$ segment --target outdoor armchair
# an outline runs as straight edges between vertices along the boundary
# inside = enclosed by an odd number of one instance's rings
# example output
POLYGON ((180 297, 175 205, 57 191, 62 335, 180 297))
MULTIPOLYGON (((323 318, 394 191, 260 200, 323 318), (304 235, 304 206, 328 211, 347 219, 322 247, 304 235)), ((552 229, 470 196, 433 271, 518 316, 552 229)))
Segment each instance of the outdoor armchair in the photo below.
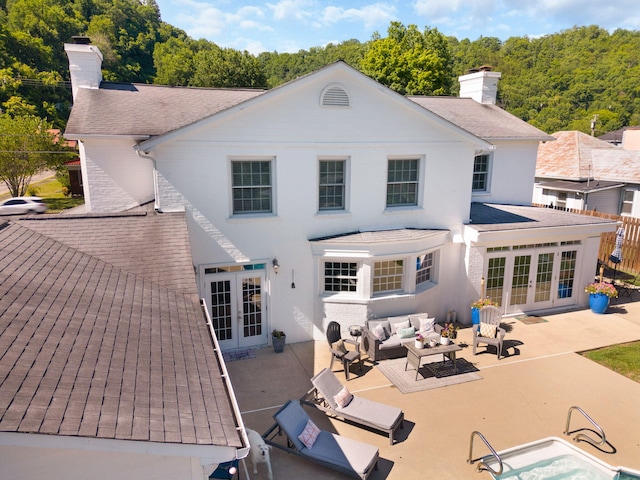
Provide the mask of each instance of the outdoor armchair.
POLYGON ((476 355, 476 348, 480 343, 496 346, 497 350, 497 358, 500 359, 503 345, 503 342, 506 332, 500 325, 502 317, 500 310, 494 306, 485 306, 480 309, 479 316, 480 321, 478 326, 473 328, 473 354, 476 355))
MULTIPOLYGON (((359 344, 357 341, 350 339, 342 339, 341 328, 340 324, 332 320, 327 327, 326 336, 331 354, 330 370, 333 366, 334 360, 338 360, 342 363, 346 380, 349 381, 349 371, 351 364, 357 360, 360 360, 359 344), (349 350, 346 348, 346 344, 350 344, 354 346, 355 350, 349 350)), ((361 370, 361 365, 359 361, 359 367, 361 370)))

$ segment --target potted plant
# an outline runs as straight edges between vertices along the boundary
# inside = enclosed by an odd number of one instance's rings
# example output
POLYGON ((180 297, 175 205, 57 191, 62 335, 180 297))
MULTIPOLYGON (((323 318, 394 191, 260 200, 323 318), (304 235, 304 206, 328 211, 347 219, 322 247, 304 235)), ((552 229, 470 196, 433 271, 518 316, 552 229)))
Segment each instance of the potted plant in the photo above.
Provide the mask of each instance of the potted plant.
POLYGON ((484 298, 481 298, 471 303, 471 309, 472 325, 479 326, 480 320, 479 312, 482 307, 489 306, 494 306, 498 307, 499 305, 488 297, 484 298))
POLYGON ((441 345, 445 345, 449 344, 450 340, 456 340, 458 327, 457 327, 452 323, 446 323, 441 331, 441 345))
POLYGON ((604 282, 595 282, 587 285, 585 288, 585 292, 589 294, 589 303, 592 311, 597 314, 603 314, 607 309, 611 298, 617 298, 618 294, 617 290, 612 284, 604 282))
POLYGON ((286 335, 283 331, 275 329, 272 332, 272 340, 273 346, 275 353, 282 353, 284 350, 286 335))
POLYGON ((418 333, 415 338, 415 348, 420 349, 424 348, 424 340, 425 340, 422 334, 418 333))

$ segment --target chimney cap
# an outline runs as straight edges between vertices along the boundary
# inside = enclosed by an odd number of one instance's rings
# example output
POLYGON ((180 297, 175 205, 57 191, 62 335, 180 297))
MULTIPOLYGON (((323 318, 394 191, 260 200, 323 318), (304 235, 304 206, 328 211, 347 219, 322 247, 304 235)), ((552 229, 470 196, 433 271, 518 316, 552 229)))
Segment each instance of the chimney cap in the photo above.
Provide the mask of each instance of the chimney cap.
POLYGON ((472 73, 485 72, 491 72, 493 69, 493 67, 489 65, 483 65, 483 66, 472 68, 468 70, 469 75, 470 74, 472 73))
POLYGON ((78 44, 87 45, 91 44, 90 38, 87 36, 72 36, 72 43, 74 44, 78 44))

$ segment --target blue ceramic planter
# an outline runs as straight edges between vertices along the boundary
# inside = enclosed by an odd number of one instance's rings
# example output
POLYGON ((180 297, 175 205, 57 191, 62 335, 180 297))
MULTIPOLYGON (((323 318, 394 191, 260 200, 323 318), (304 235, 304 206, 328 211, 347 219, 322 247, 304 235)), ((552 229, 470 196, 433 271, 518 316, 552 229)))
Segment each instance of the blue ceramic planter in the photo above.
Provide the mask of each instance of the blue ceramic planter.
POLYGON ((607 295, 600 293, 596 293, 594 294, 590 294, 589 299, 589 304, 592 311, 597 314, 604 314, 609 306, 610 299, 607 295))
POLYGON ((479 309, 477 308, 471 308, 471 312, 472 324, 474 327, 479 328, 480 318, 479 309))

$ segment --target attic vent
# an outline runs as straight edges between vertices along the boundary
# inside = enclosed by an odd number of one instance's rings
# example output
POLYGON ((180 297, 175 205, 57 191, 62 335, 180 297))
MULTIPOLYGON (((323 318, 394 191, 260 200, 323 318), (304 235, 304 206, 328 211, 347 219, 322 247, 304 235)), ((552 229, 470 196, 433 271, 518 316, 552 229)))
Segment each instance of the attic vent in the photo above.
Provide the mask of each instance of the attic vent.
POLYGON ((326 88, 322 95, 322 106, 346 107, 350 107, 350 100, 347 92, 342 87, 334 85, 326 88))

